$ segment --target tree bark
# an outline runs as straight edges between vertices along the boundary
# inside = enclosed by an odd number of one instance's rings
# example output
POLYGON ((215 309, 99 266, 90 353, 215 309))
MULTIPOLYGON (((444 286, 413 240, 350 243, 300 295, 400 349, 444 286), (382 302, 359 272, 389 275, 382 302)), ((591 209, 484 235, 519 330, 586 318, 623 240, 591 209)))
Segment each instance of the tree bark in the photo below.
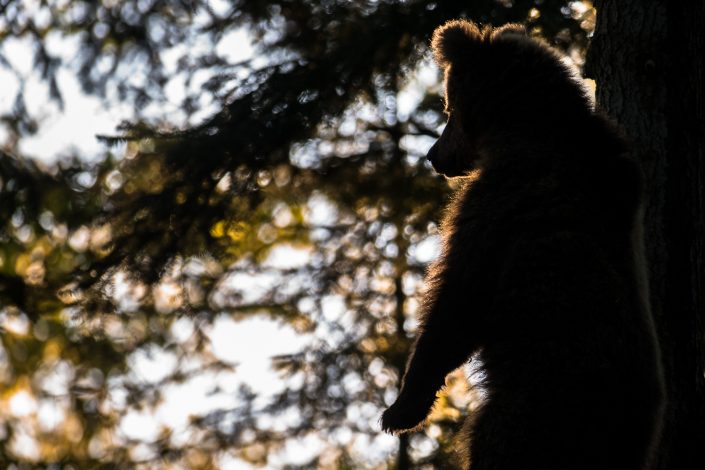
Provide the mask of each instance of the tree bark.
MULTIPOLYGON (((399 342, 410 342, 406 337, 404 325, 406 319, 404 311, 404 306, 405 294, 404 296, 401 272, 399 272, 395 280, 395 293, 396 303, 395 312, 396 332, 399 342)), ((399 435, 397 458, 394 470, 409 470, 411 467, 411 461, 409 453, 409 433, 399 435)), ((399 361, 394 365, 397 371, 398 377, 398 390, 401 390, 401 380, 404 373, 406 363, 402 356, 399 356, 399 361)), ((406 244, 400 235, 397 239, 398 246, 405 247, 406 244)), ((400 251, 400 253, 406 253, 406 249, 400 251)))
POLYGON ((597 26, 588 54, 586 73, 597 81, 597 105, 621 124, 632 143, 632 151, 642 162, 646 178, 645 241, 649 272, 651 303, 661 345, 667 388, 666 416, 654 468, 659 470, 705 468, 705 137, 703 64, 705 56, 705 5, 698 1, 681 2, 661 0, 597 0, 596 7, 598 12, 597 26))

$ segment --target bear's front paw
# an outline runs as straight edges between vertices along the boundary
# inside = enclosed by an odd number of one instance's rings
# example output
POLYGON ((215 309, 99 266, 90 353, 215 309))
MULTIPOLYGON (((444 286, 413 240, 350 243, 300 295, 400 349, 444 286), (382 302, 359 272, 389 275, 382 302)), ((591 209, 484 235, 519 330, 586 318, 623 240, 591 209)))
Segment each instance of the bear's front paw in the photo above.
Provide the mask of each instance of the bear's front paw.
POLYGON ((383 414, 381 420, 382 429, 386 432, 395 434, 410 431, 422 424, 429 413, 435 400, 435 395, 430 399, 425 400, 401 395, 392 406, 389 407, 383 414))

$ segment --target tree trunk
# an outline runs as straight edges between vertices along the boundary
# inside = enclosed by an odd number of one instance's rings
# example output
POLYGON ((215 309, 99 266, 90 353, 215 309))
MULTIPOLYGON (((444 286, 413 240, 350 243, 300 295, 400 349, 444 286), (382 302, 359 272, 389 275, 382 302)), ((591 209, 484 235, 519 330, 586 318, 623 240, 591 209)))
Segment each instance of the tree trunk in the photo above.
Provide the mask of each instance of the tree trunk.
POLYGON ((654 468, 659 470, 676 469, 705 469, 705 211, 705 103, 703 99, 703 81, 705 6, 699 1, 682 2, 659 0, 597 0, 596 5, 598 14, 597 26, 588 55, 585 72, 596 80, 598 106, 619 122, 633 143, 632 150, 642 162, 646 178, 645 244, 649 266, 650 296, 662 350, 667 388, 666 417, 654 468))
MULTIPOLYGON (((401 268, 395 280, 395 292, 396 304, 395 311, 396 333, 399 341, 408 343, 409 341, 406 337, 404 326, 406 318, 404 311, 404 306, 405 296, 403 290, 401 268)), ((409 470, 411 467, 411 461, 409 453, 409 433, 399 435, 398 449, 395 470, 409 470)), ((398 389, 401 390, 401 380, 404 373, 406 363, 404 358, 400 354, 398 362, 394 365, 397 371, 398 377, 398 389)), ((406 248, 406 242, 398 235, 397 240, 398 246, 406 248)), ((406 253, 406 249, 398 251, 401 253, 406 253)))

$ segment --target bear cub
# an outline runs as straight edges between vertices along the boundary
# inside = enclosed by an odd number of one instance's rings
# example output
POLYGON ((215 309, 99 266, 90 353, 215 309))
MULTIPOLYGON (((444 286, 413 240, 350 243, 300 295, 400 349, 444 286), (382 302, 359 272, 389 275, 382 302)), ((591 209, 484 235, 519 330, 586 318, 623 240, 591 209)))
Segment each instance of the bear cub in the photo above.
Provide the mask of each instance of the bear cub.
POLYGON ((431 42, 436 61, 445 73, 446 128, 427 156, 436 171, 449 177, 468 176, 447 211, 442 227, 442 253, 428 272, 418 334, 396 402, 383 413, 382 429, 397 433, 412 430, 424 423, 447 374, 474 356, 479 357, 485 399, 466 421, 462 442, 466 468, 474 470, 588 470, 641 470, 649 468, 660 427, 664 389, 658 344, 649 305, 641 229, 642 180, 639 165, 627 156, 624 141, 612 124, 595 110, 579 75, 558 53, 540 41, 528 37, 520 25, 481 29, 469 21, 457 20, 437 28, 431 42))

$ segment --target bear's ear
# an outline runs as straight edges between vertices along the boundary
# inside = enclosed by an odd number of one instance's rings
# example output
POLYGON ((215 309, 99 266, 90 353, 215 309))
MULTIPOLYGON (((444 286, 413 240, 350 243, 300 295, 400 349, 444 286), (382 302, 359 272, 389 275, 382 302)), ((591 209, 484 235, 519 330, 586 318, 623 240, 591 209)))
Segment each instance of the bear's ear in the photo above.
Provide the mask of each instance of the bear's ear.
POLYGON ((479 29, 474 23, 464 20, 452 20, 439 27, 434 31, 431 44, 435 59, 439 66, 444 68, 458 61, 467 56, 470 49, 475 45, 480 43, 482 39, 482 34, 479 29))
POLYGON ((516 36, 521 37, 526 37, 527 35, 525 27, 523 25, 514 23, 510 23, 502 26, 493 30, 491 34, 491 39, 494 40, 501 38, 516 36))

